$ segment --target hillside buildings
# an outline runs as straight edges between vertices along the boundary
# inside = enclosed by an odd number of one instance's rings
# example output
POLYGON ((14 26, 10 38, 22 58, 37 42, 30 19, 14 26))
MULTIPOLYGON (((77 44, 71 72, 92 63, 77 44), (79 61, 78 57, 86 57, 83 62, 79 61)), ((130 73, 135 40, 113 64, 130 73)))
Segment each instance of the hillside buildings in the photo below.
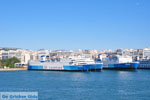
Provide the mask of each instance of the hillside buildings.
POLYGON ((41 60, 41 56, 46 55, 44 56, 50 55, 48 56, 53 56, 53 55, 61 57, 78 56, 83 56, 93 58, 97 58, 98 54, 102 53, 108 55, 125 55, 132 56, 133 60, 134 59, 138 56, 141 59, 148 59, 146 58, 150 57, 150 48, 146 48, 142 49, 119 49, 113 50, 109 49, 105 50, 99 52, 98 50, 81 50, 81 49, 73 51, 74 50, 52 50, 54 51, 48 50, 41 50, 35 51, 31 50, 17 49, 0 49, 0 59, 5 59, 9 58, 16 57, 21 61, 21 64, 28 64, 28 61, 33 60, 41 60))

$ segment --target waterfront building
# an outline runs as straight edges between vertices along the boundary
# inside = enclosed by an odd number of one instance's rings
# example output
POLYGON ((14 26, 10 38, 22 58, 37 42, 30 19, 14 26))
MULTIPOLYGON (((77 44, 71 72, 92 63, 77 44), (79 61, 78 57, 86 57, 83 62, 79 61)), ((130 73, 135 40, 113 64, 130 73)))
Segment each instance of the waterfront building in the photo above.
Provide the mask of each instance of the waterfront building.
POLYGON ((58 50, 56 52, 58 57, 59 56, 70 56, 74 53, 73 52, 72 50, 58 50))
POLYGON ((78 49, 80 50, 77 50, 73 52, 73 56, 82 56, 92 58, 96 58, 99 52, 96 50, 84 50, 78 49))
POLYGON ((9 58, 8 54, 10 53, 7 52, 2 52, 2 57, 0 58, 4 59, 8 59, 9 58))
POLYGON ((116 52, 117 55, 123 55, 123 49, 117 49, 116 52))
POLYGON ((144 48, 143 51, 143 58, 150 57, 150 48, 144 48))
POLYGON ((143 49, 137 49, 138 55, 140 60, 143 59, 143 49))
POLYGON ((81 50, 81 49, 73 51, 74 50, 52 50, 54 51, 48 50, 41 50, 35 51, 31 50, 17 49, 12 49, 6 48, 8 49, 2 48, 0 50, 0 59, 5 59, 15 57, 16 57, 22 62, 19 64, 29 64, 27 63, 31 60, 41 60, 41 56, 51 56, 56 55, 58 57, 63 57, 61 58, 65 57, 74 56, 74 57, 81 56, 92 58, 94 58, 94 59, 98 57, 98 55, 102 53, 104 58, 108 56, 109 55, 115 55, 128 56, 132 56, 132 59, 135 60, 136 60, 137 56, 139 57, 139 60, 146 59, 149 57, 150 57, 150 48, 138 49, 118 49, 114 50, 108 49, 101 51, 100 53, 96 50, 81 50))
POLYGON ((116 50, 107 49, 100 52, 104 53, 102 54, 110 55, 117 54, 116 50))

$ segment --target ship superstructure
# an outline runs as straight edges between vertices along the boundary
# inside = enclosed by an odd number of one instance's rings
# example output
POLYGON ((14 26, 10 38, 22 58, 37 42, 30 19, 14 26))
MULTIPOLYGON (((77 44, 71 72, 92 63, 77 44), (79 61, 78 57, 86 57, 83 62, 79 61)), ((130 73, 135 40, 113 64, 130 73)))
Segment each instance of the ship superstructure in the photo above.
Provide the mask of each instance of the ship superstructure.
POLYGON ((147 56, 147 57, 141 60, 139 60, 139 64, 140 62, 139 67, 141 69, 150 69, 150 57, 147 56))

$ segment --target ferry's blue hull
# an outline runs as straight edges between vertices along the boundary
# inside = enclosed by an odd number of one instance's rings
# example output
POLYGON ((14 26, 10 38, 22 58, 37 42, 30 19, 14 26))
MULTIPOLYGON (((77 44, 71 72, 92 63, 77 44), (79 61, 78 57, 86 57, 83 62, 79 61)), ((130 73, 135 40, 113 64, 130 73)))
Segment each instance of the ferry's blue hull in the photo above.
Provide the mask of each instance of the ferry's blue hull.
POLYGON ((104 68, 113 69, 137 69, 139 65, 139 63, 138 62, 135 62, 131 63, 126 63, 112 64, 108 64, 106 68, 105 66, 104 68))
POLYGON ((28 68, 30 70, 40 70, 55 71, 90 71, 95 70, 93 71, 98 71, 103 69, 103 64, 89 64, 85 65, 65 65, 61 68, 55 68, 57 67, 53 68, 46 68, 43 66, 33 65, 29 65, 28 68))

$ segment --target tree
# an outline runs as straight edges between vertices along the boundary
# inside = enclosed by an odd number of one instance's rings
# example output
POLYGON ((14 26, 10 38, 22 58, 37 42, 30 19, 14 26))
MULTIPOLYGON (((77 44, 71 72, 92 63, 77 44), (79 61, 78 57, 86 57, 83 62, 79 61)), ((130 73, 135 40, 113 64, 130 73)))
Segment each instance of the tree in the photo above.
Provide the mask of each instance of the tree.
POLYGON ((12 58, 4 59, 0 60, 0 66, 5 66, 9 67, 14 68, 14 64, 16 63, 20 63, 20 60, 18 58, 14 57, 12 58))

